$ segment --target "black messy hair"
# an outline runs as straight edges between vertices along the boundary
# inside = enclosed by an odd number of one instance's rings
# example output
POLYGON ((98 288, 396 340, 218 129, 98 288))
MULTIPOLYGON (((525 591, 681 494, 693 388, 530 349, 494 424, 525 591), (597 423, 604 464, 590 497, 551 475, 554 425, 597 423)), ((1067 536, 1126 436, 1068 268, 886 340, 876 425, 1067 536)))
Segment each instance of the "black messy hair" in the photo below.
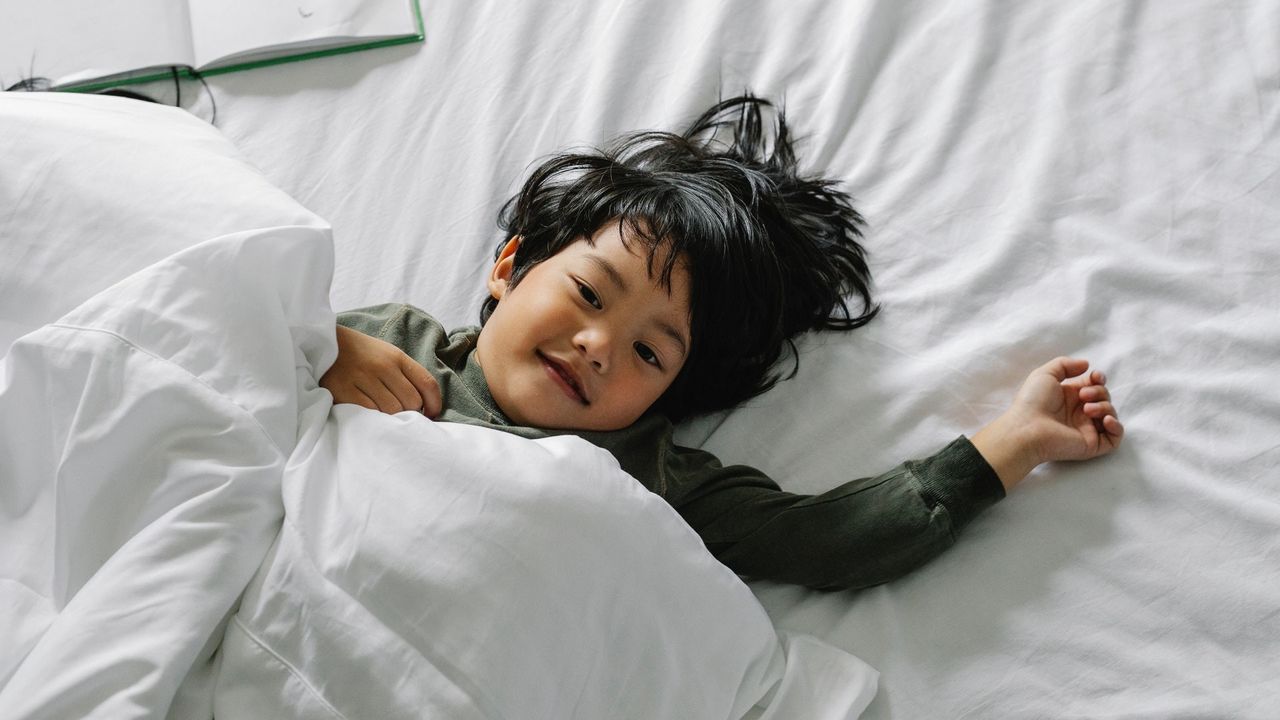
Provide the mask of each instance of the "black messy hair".
MULTIPOLYGON (((590 241, 606 223, 617 222, 625 242, 643 242, 655 277, 668 288, 672 271, 682 262, 691 276, 691 347, 680 374, 652 408, 674 421, 698 414, 731 408, 771 388, 782 377, 775 368, 787 347, 794 361, 788 379, 799 369, 793 338, 809 330, 851 330, 867 324, 880 310, 872 301, 870 273, 861 243, 863 219, 834 179, 801 176, 782 110, 775 111, 772 137, 766 136, 763 113, 774 105, 749 93, 716 103, 680 134, 650 131, 624 135, 601 150, 558 153, 542 162, 500 212, 501 248, 511 236, 521 236, 510 281, 513 286, 533 267, 578 240, 590 241), (862 312, 852 313, 846 299, 857 296, 862 312)), ((499 302, 490 296, 481 310, 482 325, 499 302)))

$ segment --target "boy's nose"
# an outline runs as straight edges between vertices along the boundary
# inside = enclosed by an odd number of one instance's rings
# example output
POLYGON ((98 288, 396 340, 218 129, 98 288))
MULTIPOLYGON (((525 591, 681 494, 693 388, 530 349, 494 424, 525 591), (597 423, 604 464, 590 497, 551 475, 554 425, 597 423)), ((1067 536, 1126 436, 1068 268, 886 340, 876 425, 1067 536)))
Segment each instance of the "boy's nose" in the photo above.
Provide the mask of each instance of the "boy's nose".
POLYGON ((610 348, 611 344, 608 331, 602 328, 594 327, 583 329, 576 334, 574 340, 575 346, 595 371, 599 372, 607 372, 610 362, 610 348))

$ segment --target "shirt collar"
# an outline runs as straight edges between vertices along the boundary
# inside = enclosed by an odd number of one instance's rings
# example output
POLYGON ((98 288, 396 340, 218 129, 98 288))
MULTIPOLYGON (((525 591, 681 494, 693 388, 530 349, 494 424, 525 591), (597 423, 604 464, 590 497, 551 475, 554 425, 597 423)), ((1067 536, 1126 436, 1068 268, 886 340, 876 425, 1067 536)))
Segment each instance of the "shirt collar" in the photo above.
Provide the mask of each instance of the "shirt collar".
POLYGON ((491 416, 488 421, 493 424, 511 425, 511 422, 500 409, 491 394, 482 369, 476 358, 476 353, 474 347, 466 355, 465 362, 459 375, 465 387, 473 397, 491 416))

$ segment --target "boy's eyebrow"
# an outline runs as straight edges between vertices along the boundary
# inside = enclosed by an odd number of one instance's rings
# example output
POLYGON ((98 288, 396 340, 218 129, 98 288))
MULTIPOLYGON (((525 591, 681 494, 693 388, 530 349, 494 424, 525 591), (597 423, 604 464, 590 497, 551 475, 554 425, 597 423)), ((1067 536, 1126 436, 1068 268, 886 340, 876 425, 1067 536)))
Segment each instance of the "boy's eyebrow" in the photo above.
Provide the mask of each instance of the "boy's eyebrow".
POLYGON ((587 255, 588 259, 595 263, 600 270, 606 274, 609 278, 618 288, 624 292, 628 290, 627 282, 621 272, 611 263, 605 258, 594 255, 587 255))
POLYGON ((668 336, 677 344, 682 355, 687 357, 688 351, 687 346, 681 334, 676 329, 666 322, 658 321, 658 329, 668 336))

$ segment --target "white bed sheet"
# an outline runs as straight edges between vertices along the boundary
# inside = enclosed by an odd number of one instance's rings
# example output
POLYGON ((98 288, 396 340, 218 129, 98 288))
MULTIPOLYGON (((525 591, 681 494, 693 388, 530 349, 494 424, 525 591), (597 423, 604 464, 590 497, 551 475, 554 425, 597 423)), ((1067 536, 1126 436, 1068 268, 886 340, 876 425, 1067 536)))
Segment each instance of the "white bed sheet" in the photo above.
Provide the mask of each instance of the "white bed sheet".
MULTIPOLYGON (((813 633, 860 656, 883 673, 868 717, 1269 717, 1280 690, 1280 241, 1280 5, 1272 0, 1218 2, 806 2, 688 3, 672 0, 571 4, 423 0, 426 43, 209 78, 221 129, 271 180, 334 226, 337 262, 332 301, 336 309, 398 299, 422 305, 449 323, 473 322, 495 234, 493 215, 533 159, 571 143, 596 143, 629 128, 676 127, 715 100, 744 88, 785 101, 808 165, 842 178, 871 222, 868 242, 884 312, 871 326, 848 337, 809 337, 800 375, 747 407, 686 426, 682 436, 729 459, 769 469, 787 488, 812 492, 936 449, 957 433, 973 431, 1000 410, 1027 370, 1058 353, 1085 355, 1106 371, 1130 437, 1120 452, 1094 464, 1046 466, 966 530, 955 549, 906 579, 862 593, 821 594, 765 582, 752 585, 779 627, 813 633)), ((212 106, 188 88, 183 101, 204 118, 212 106)))

